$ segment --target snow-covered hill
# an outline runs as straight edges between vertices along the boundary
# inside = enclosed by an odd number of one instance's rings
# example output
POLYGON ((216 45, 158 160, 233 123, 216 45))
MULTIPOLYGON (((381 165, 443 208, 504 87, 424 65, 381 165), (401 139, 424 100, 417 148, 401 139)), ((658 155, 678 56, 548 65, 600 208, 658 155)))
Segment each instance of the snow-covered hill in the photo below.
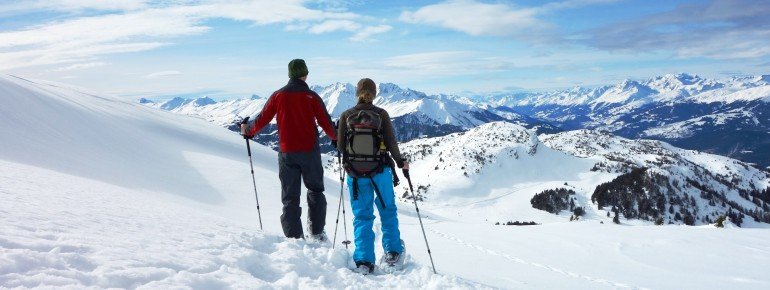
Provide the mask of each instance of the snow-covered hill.
MULTIPOLYGON (((206 121, 153 109, 115 97, 101 96, 64 85, 2 76, 0 84, 0 130, 3 134, 0 164, 0 288, 60 288, 83 289, 123 288, 159 289, 180 288, 204 289, 303 288, 389 287, 476 288, 484 286, 450 276, 435 275, 415 260, 424 258, 417 252, 406 273, 396 276, 363 277, 347 269, 352 264, 346 251, 311 245, 302 241, 287 241, 282 234, 279 221, 281 205, 275 152, 263 146, 253 145, 255 169, 265 231, 259 231, 254 194, 244 142, 238 135, 206 121)), ((405 234, 404 239, 418 251, 419 240, 405 234)), ((328 178, 325 186, 333 193, 339 184, 328 178)), ((328 194, 329 204, 337 204, 337 195, 328 194)), ((333 225, 335 216, 329 213, 326 224, 333 225)), ((417 223, 414 219, 403 217, 405 223, 417 223)), ((403 226, 404 231, 415 230, 414 226, 403 226)))
POLYGON ((207 97, 203 97, 195 99, 188 99, 176 97, 170 100, 162 102, 155 102, 142 98, 139 102, 148 106, 175 113, 203 118, 215 124, 226 127, 232 124, 234 120, 239 119, 243 112, 252 112, 261 110, 267 100, 256 95, 252 95, 249 99, 245 99, 229 100, 217 102, 207 97))
POLYGON ((630 182, 641 183, 645 193, 635 192, 626 184, 619 180, 609 184, 627 188, 607 194, 598 188, 593 192, 592 199, 600 205, 607 207, 614 206, 627 217, 654 220, 660 218, 662 222, 704 224, 711 223, 721 215, 730 216, 737 223, 745 219, 751 219, 755 222, 770 223, 770 173, 757 169, 746 163, 722 156, 680 149, 660 141, 648 140, 631 140, 595 131, 578 130, 542 136, 544 145, 584 158, 596 158, 600 160, 591 170, 596 171, 628 173, 635 169, 645 168, 646 172, 630 182), (606 194, 626 196, 620 198, 601 196, 606 194), (689 215, 693 220, 686 220, 689 215))
MULTIPOLYGON (((584 207, 592 215, 604 221, 614 205, 627 218, 653 221, 659 218, 666 223, 711 224, 720 215, 730 215, 737 223, 756 217, 747 224, 759 222, 770 223, 770 195, 764 196, 770 188, 770 174, 739 161, 725 157, 677 148, 659 141, 645 140, 631 140, 596 131, 580 130, 541 136, 542 144, 534 132, 512 123, 492 122, 464 132, 441 137, 416 140, 402 145, 402 150, 414 164, 415 178, 423 198, 431 202, 440 203, 471 202, 495 200, 494 211, 483 210, 485 219, 497 221, 525 217, 521 213, 536 212, 521 206, 530 206, 529 200, 537 193, 546 189, 569 188, 579 193, 578 205, 584 207), (648 195, 637 196, 638 192, 615 193, 623 197, 606 201, 597 187, 635 169, 645 168, 647 176, 660 177, 655 184, 644 184, 648 195), (508 192, 515 192, 518 197, 504 198, 508 192)), ((542 218, 540 214, 532 214, 532 219, 542 218)))

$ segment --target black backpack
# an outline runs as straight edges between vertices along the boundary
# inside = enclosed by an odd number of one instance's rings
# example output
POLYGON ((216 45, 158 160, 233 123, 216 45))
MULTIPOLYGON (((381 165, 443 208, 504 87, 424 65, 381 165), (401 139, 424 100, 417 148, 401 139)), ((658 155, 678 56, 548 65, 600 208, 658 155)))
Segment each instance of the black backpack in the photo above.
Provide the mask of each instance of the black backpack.
MULTIPOLYGON (((346 137, 347 143, 344 154, 344 162, 346 170, 353 180, 353 199, 357 201, 358 195, 358 178, 366 178, 370 179, 382 206, 385 207, 379 189, 373 180, 373 176, 381 172, 388 157, 382 133, 382 121, 380 113, 382 109, 375 110, 359 110, 348 116, 345 121, 347 128, 346 137)), ((398 185, 398 178, 393 167, 394 184, 398 185)))
POLYGON ((372 110, 359 110, 347 117, 345 121, 347 126, 346 139, 347 137, 347 145, 344 149, 345 163, 348 174, 354 177, 371 177, 382 171, 384 164, 384 157, 385 151, 382 147, 383 137, 381 133, 382 127, 382 121, 379 112, 372 110))

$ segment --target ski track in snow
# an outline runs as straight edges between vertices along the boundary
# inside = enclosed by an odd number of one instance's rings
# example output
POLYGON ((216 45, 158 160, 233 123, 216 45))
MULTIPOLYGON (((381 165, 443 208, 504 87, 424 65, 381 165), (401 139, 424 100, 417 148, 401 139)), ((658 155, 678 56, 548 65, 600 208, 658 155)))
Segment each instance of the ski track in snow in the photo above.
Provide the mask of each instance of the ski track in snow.
POLYGON ((540 268, 571 277, 583 279, 592 282, 602 284, 616 288, 637 289, 647 289, 649 288, 640 287, 612 281, 607 279, 599 278, 588 276, 546 265, 527 261, 517 257, 502 253, 476 245, 440 231, 433 229, 427 229, 444 238, 487 254, 504 258, 511 261, 530 266, 540 268))

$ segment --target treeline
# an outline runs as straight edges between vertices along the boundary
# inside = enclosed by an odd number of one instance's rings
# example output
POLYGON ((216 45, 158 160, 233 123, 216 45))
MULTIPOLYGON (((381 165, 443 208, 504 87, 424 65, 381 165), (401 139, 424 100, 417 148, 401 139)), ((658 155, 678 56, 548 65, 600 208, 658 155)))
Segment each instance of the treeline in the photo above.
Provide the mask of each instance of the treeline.
MULTIPOLYGON (((651 172, 646 168, 636 168, 627 173, 619 176, 611 181, 597 186, 590 199, 601 208, 611 207, 613 212, 622 214, 626 219, 639 219, 653 221, 660 226, 667 217, 669 224, 680 222, 687 225, 694 225, 699 221, 706 224, 714 223, 719 216, 725 216, 736 225, 741 226, 747 216, 758 222, 770 223, 770 189, 748 189, 738 188, 722 178, 711 177, 738 193, 743 198, 753 203, 757 207, 747 207, 733 200, 728 199, 725 192, 718 192, 712 188, 697 181, 689 178, 683 184, 664 175, 651 172), (703 200, 712 208, 721 209, 716 211, 703 212, 705 204, 699 204, 695 197, 686 193, 685 188, 695 189, 703 200)), ((710 174, 707 172, 699 172, 699 174, 710 174)))
MULTIPOLYGON (((533 208, 546 211, 550 213, 557 214, 563 210, 574 210, 575 206, 574 200, 571 196, 575 194, 575 191, 571 189, 561 188, 549 189, 534 195, 530 202, 533 208)), ((581 212, 582 214, 582 207, 581 212)))
POLYGON ((508 221, 503 223, 497 222, 496 221, 495 225, 506 225, 521 226, 538 225, 540 225, 533 221, 526 222, 514 221, 508 221))
POLYGON ((600 209, 611 206, 625 217, 629 219, 634 218, 653 221, 665 215, 667 198, 662 189, 667 188, 669 193, 673 191, 667 177, 657 174, 647 174, 647 168, 638 168, 630 170, 631 172, 621 175, 609 182, 598 185, 591 197, 592 202, 596 203, 600 209))

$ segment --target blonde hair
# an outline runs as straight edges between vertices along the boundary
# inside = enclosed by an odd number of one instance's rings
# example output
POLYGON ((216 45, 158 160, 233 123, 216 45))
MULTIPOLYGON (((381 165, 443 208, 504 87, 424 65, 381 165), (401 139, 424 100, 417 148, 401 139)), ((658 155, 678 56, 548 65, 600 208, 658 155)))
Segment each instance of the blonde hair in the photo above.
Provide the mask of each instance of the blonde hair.
POLYGON ((357 97, 358 103, 372 103, 375 97, 375 95, 369 91, 362 91, 358 93, 356 97, 357 97))

